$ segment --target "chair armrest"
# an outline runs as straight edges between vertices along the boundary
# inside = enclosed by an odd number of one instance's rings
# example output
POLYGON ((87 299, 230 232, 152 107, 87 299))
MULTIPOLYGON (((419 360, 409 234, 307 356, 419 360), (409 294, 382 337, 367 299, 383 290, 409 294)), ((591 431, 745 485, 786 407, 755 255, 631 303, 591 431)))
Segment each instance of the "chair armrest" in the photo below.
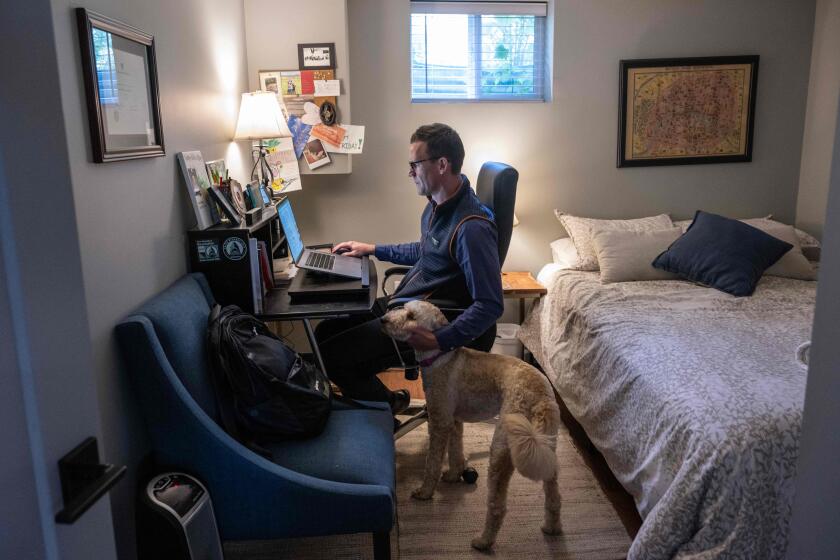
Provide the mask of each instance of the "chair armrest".
POLYGON ((411 267, 400 266, 395 267, 391 267, 385 270, 382 282, 382 287, 384 295, 391 296, 392 294, 388 292, 387 286, 387 282, 390 277, 396 275, 403 275, 407 274, 411 267))
MULTIPOLYGON (((455 313, 460 314, 466 309, 457 302, 453 300, 435 299, 430 298, 430 299, 423 300, 433 304, 445 313, 455 313)), ((387 308, 389 310, 402 307, 408 302, 418 298, 393 298, 388 301, 387 308)))

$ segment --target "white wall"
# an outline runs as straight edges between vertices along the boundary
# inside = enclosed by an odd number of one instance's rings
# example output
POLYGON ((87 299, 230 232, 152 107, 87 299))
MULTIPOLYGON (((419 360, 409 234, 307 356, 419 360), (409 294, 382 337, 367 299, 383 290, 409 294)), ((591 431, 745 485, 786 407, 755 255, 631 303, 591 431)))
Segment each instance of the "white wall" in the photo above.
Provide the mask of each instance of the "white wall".
POLYGON ((838 101, 840 93, 840 0, 817 0, 807 108, 796 214, 796 222, 798 226, 818 236, 822 234, 827 202, 838 101))
POLYGON ((355 239, 377 242, 406 241, 418 237, 418 219, 424 200, 416 196, 407 175, 408 137, 418 125, 434 121, 447 122, 461 133, 467 149, 464 171, 474 180, 482 162, 492 159, 508 162, 521 171, 516 212, 523 224, 516 229, 505 268, 537 271, 550 257, 548 242, 563 235, 551 209, 599 217, 638 216, 667 212, 683 219, 699 208, 736 216, 756 216, 772 213, 789 223, 794 220, 814 14, 814 1, 637 0, 623 1, 556 0, 554 30, 554 98, 547 103, 411 104, 409 91, 408 0, 348 0, 353 122, 366 126, 366 153, 353 157, 353 172, 350 176, 304 177, 304 192, 291 195, 307 243, 355 239), (616 169, 615 165, 618 97, 618 66, 621 59, 737 54, 760 54, 753 161, 748 163, 616 169))
POLYGON ((134 556, 133 504, 138 461, 149 449, 129 379, 119 359, 112 332, 115 324, 136 306, 171 283, 188 270, 185 231, 195 223, 175 155, 180 151, 200 149, 205 159, 227 158, 233 177, 244 177, 250 154, 246 144, 231 144, 241 93, 247 91, 243 0, 143 0, 88 0, 84 7, 135 26, 155 37, 162 118, 166 157, 102 164, 92 163, 74 8, 79 4, 68 0, 52 0, 61 89, 86 296, 102 422, 104 455, 112 462, 129 465, 129 474, 111 495, 120 558, 129 559, 134 556))

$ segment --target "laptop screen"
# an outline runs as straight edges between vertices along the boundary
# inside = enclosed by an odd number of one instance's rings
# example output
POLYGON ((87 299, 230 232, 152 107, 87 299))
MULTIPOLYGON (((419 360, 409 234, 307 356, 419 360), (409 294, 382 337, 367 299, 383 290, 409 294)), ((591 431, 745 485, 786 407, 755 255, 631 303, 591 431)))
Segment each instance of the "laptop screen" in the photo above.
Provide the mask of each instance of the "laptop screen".
POLYGON ((304 248, 289 200, 285 199, 278 207, 278 213, 286 238, 292 258, 297 264, 304 248))

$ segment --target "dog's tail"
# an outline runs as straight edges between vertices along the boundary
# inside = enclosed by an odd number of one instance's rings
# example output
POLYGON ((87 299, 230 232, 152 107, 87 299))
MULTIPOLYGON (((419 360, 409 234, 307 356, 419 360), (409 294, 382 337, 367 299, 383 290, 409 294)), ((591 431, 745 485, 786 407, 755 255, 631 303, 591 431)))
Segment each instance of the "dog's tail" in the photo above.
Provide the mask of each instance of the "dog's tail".
POLYGON ((557 461, 555 453, 556 433, 559 422, 559 412, 555 405, 553 411, 548 407, 534 412, 536 427, 521 413, 505 414, 502 419, 503 427, 506 433, 514 467, 524 476, 535 481, 543 481, 552 479, 556 475, 557 461))

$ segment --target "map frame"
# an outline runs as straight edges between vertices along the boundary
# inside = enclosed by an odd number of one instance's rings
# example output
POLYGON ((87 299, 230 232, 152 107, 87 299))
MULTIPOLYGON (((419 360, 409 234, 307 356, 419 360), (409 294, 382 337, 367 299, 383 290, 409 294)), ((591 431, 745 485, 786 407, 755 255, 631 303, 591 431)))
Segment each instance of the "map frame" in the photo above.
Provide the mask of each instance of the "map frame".
POLYGON ((752 160, 754 120, 759 60, 758 55, 620 60, 619 114, 617 167, 628 167, 747 162, 752 160), (735 91, 716 99, 737 117, 724 139, 712 138, 717 144, 711 149, 701 142, 692 144, 691 138, 699 137, 695 129, 693 135, 685 122, 675 117, 676 124, 656 120, 659 126, 654 132, 647 128, 635 130, 641 119, 634 118, 634 108, 641 114, 640 103, 648 102, 630 81, 630 77, 640 75, 640 72, 672 76, 679 72, 680 78, 688 77, 679 98, 679 108, 666 94, 656 99, 657 110, 680 116, 691 114, 694 121, 699 117, 708 121, 720 116, 710 114, 708 101, 704 105, 701 92, 694 96, 691 88, 703 83, 703 78, 716 73, 740 76, 735 91), (656 153, 644 153, 645 149, 634 150, 638 144, 648 149, 654 143, 656 153))

